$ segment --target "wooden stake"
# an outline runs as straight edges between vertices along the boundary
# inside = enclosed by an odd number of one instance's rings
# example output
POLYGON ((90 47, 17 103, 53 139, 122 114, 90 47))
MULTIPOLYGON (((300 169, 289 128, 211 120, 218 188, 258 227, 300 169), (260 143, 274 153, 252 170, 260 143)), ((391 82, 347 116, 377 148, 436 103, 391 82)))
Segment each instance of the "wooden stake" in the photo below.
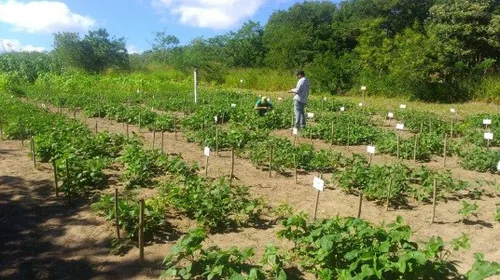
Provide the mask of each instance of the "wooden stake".
POLYGON ((127 120, 126 127, 126 135, 128 139, 129 137, 129 124, 127 120))
POLYGON ((31 138, 31 150, 33 165, 35 169, 36 167, 36 161, 35 150, 35 146, 34 137, 33 136, 29 137, 31 138))
POLYGON ((419 138, 418 134, 415 134, 414 137, 414 148, 413 159, 415 163, 417 160, 417 156, 418 140, 418 136, 419 138))
POLYGON ((98 123, 96 119, 95 124, 95 132, 97 135, 98 131, 98 123))
POLYGON ((178 119, 174 118, 174 140, 177 141, 177 120, 178 119))
POLYGON ((120 233, 119 220, 118 203, 118 191, 115 187, 114 200, 114 206, 116 230, 116 232, 118 240, 122 239, 121 238, 120 233))
POLYGON ((272 175, 272 170, 273 154, 273 147, 274 146, 270 145, 270 151, 269 166, 269 176, 271 179, 272 175))
POLYGON ((207 155, 206 160, 205 175, 205 177, 208 177, 208 170, 209 162, 209 158, 207 155))
POLYGON ((447 134, 445 134, 444 143, 444 155, 443 155, 444 157, 443 166, 446 167, 447 155, 447 145, 448 143, 447 138, 447 134))
POLYGON ((331 124, 331 146, 335 145, 334 144, 334 121, 332 121, 331 124))
POLYGON ((161 153, 164 153, 164 132, 162 129, 161 134, 161 153))
POLYGON ((138 122, 139 129, 139 133, 141 130, 141 110, 139 113, 139 124, 138 122))
POLYGON ((295 152, 293 156, 295 171, 295 184, 298 184, 298 172, 297 163, 296 156, 295 152))
POLYGON ((235 163, 234 150, 234 146, 231 150, 231 168, 230 181, 230 185, 232 185, 232 181, 234 177, 234 167, 235 163))
POLYGON ((438 179, 434 178, 433 191, 433 212, 431 222, 432 225, 435 221, 436 204, 437 190, 437 180, 438 179))
POLYGON ((386 211, 388 211, 389 210, 390 200, 391 195, 392 191, 393 177, 391 176, 389 183, 387 195, 386 202, 386 211))
POLYGON ((216 155, 219 156, 219 149, 218 136, 219 132, 218 130, 218 126, 216 126, 216 140, 215 138, 216 142, 216 155))
POLYGON ((315 221, 316 219, 318 206, 319 200, 320 192, 321 191, 317 190, 317 194, 315 204, 313 216, 313 220, 315 221))
POLYGON ((401 159, 400 158, 400 133, 398 130, 397 135, 397 160, 401 159))
POLYGON ((3 123, 0 122, 0 141, 3 140, 3 123))
POLYGON ((141 199, 140 202, 140 206, 139 225, 138 233, 139 249, 139 256, 140 264, 142 265, 144 261, 144 237, 143 233, 144 223, 144 208, 145 206, 144 199, 141 199))
POLYGON ((350 144, 350 126, 348 123, 347 129, 348 127, 347 138, 347 147, 349 150, 350 144))
POLYGON ((153 151, 155 148, 155 144, 156 134, 156 130, 153 130, 153 140, 152 147, 153 151))
POLYGON ((68 196, 68 203, 71 204, 71 191, 70 180, 69 163, 69 158, 67 158, 66 161, 66 185, 68 192, 67 190, 68 196))
POLYGON ((362 205, 363 199, 363 192, 361 189, 359 192, 359 204, 357 216, 358 220, 361 216, 362 205))
POLYGON ((59 197, 58 179, 57 172, 57 166, 56 161, 54 158, 52 161, 53 168, 54 180, 55 193, 56 197, 59 197))

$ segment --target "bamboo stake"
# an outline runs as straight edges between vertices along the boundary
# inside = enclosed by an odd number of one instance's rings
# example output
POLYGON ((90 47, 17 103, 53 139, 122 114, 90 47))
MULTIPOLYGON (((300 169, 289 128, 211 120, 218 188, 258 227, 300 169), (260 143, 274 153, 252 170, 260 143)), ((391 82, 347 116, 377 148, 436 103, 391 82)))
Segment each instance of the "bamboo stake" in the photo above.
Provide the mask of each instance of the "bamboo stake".
POLYGON ((66 186, 68 190, 68 203, 71 204, 71 190, 70 181, 69 164, 69 159, 70 158, 66 159, 66 186))
MULTIPOLYGON (((315 204, 313 216, 313 220, 315 221, 317 216, 317 212, 319 201, 320 192, 321 191, 317 190, 317 194, 315 204)), ((323 179, 323 174, 321 174, 320 177, 320 179, 323 179)))
POLYGON ((174 118, 174 140, 177 141, 177 120, 178 119, 174 118))
POLYGON ((205 177, 208 177, 208 172, 209 160, 209 156, 207 156, 206 159, 205 175, 205 177))
POLYGON ((335 145, 334 144, 334 123, 332 120, 331 125, 331 146, 335 145))
POLYGON ((348 123, 347 129, 348 127, 347 140, 347 149, 349 149, 350 145, 350 126, 348 123))
POLYGON ((216 125, 216 140, 215 138, 216 142, 216 155, 219 156, 219 147, 218 138, 219 130, 218 132, 218 128, 216 125))
POLYGON ((400 133, 398 130, 397 135, 397 160, 401 159, 400 158, 400 133))
POLYGON ((98 131, 98 123, 96 119, 95 124, 95 132, 97 135, 98 131))
POLYGON ((295 171, 295 184, 298 184, 298 172, 297 163, 296 156, 295 152, 293 156, 295 171))
POLYGON ((126 135, 128 139, 129 137, 129 124, 127 120, 126 127, 126 135))

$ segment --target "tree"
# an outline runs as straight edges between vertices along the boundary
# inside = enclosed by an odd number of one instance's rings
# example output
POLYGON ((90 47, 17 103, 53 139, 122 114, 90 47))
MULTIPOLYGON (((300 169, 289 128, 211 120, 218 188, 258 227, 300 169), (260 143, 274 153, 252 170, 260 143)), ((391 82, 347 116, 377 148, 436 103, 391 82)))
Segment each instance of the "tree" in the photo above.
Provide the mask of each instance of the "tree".
POLYGON ((170 35, 163 31, 161 32, 156 32, 154 41, 152 44, 152 51, 154 60, 159 62, 166 63, 168 62, 169 56, 179 44, 179 38, 174 35, 170 35))
POLYGON ((66 66, 84 70, 88 72, 103 72, 106 68, 115 67, 125 69, 129 69, 129 59, 125 44, 125 38, 119 38, 111 37, 105 29, 99 29, 95 31, 89 31, 82 40, 77 33, 63 32, 54 34, 54 41, 55 53, 66 66))
POLYGON ((231 60, 231 65, 235 67, 258 67, 263 65, 263 60, 265 53, 265 51, 262 38, 263 38, 264 29, 258 22, 248 21, 236 32, 229 32, 226 47, 227 53, 231 60))

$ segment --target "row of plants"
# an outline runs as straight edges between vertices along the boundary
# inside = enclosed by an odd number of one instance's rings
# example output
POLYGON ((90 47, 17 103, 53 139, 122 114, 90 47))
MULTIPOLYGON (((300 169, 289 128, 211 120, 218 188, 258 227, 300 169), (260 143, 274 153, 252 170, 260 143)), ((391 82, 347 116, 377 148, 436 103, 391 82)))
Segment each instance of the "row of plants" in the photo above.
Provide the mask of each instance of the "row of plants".
POLYGON ((271 244, 267 246, 260 261, 253 260, 255 255, 252 247, 242 249, 235 247, 224 249, 217 246, 203 246, 208 232, 198 228, 189 232, 175 244, 163 261, 166 269, 162 276, 177 279, 304 279, 307 273, 313 274, 316 279, 470 279, 477 280, 500 274, 500 263, 486 261, 481 253, 475 254, 475 262, 470 270, 463 275, 458 272, 456 263, 448 259, 452 254, 462 249, 469 249, 469 238, 464 234, 448 243, 439 237, 432 237, 428 240, 417 243, 412 241, 412 229, 399 217, 394 222, 386 226, 376 226, 360 219, 339 217, 310 222, 306 214, 302 213, 286 218, 277 234, 278 238, 286 240, 294 244, 292 249, 281 249, 271 244))

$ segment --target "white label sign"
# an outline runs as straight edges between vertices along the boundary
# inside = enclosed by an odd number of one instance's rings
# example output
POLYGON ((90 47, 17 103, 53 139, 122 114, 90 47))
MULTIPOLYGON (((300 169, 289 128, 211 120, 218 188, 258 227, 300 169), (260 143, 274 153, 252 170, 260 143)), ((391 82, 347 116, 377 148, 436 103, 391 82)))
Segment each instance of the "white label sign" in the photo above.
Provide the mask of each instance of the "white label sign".
POLYGON ((310 118, 314 118, 314 113, 307 113, 307 117, 310 118))
POLYGON ((452 108, 450 109, 450 113, 452 113, 452 114, 456 113, 456 109, 452 108))
POLYGON ((205 147, 204 150, 204 155, 207 157, 211 156, 210 155, 210 148, 209 147, 205 147))
POLYGON ((367 146, 367 152, 370 154, 374 155, 375 153, 375 146, 367 146))
POLYGON ((232 103, 234 104, 231 104, 231 108, 236 108, 236 104, 232 103))
POLYGON ((491 125, 492 124, 492 120, 490 119, 483 119, 483 124, 486 125, 491 125))
POLYGON ((345 107, 340 107, 340 111, 343 112, 345 111, 345 107))
POLYGON ((325 97, 324 96, 323 101, 327 101, 327 98, 325 97))
POLYGON ((388 113, 388 118, 392 119, 393 117, 394 119, 394 114, 391 112, 388 113))
POLYGON ((363 91, 367 89, 367 87, 365 86, 361 86, 361 90, 363 91))
POLYGON ((278 101, 281 101, 284 100, 280 97, 278 97, 278 101))
POLYGON ((361 107, 363 106, 363 103, 360 103, 358 104, 360 108, 361 107))
POLYGON ((294 127, 292 130, 292 134, 295 135, 299 134, 298 133, 298 129, 294 127))
POLYGON ((240 83, 243 83, 243 79, 240 79, 240 83))
POLYGON ((214 116, 214 122, 217 123, 218 121, 218 117, 216 116, 214 116))
POLYGON ((500 171, 500 160, 497 165, 497 171, 500 171))
POLYGON ((493 135, 494 137, 493 133, 486 132, 488 133, 484 133, 484 139, 487 140, 493 140, 493 135))
POLYGON ((400 107, 400 109, 406 109, 407 107, 407 105, 405 104, 401 104, 400 107))
POLYGON ((396 127, 397 130, 403 130, 404 128, 404 124, 397 124, 396 127))
POLYGON ((313 183, 313 187, 319 191, 324 191, 324 180, 321 179, 317 177, 314 177, 313 183))

